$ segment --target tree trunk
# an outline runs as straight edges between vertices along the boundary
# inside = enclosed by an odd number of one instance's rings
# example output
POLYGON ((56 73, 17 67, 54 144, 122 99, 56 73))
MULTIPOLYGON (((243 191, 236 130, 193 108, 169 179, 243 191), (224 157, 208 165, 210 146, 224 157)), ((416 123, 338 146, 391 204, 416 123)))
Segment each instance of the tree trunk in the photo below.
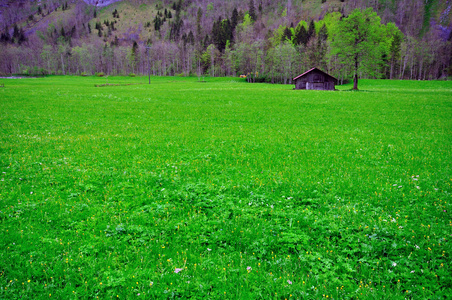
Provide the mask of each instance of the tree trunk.
POLYGON ((358 55, 355 55, 355 72, 353 80, 353 90, 358 90, 358 70, 359 66, 358 55))
POLYGON ((63 54, 61 54, 62 69, 63 75, 65 75, 65 69, 63 57, 63 54))
POLYGON ((390 70, 390 78, 392 81, 393 77, 394 62, 394 59, 391 59, 390 70))
POLYGON ((353 80, 353 90, 358 90, 358 75, 355 73, 353 80))

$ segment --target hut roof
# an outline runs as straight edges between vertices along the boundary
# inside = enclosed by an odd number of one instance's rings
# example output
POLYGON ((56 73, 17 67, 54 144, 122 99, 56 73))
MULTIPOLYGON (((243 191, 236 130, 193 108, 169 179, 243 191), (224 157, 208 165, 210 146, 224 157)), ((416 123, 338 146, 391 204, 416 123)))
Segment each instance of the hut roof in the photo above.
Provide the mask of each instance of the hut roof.
POLYGON ((297 77, 293 78, 293 82, 294 81, 298 79, 315 70, 316 70, 332 78, 337 81, 337 79, 336 78, 321 70, 315 67, 307 71, 302 74, 298 75, 297 77))

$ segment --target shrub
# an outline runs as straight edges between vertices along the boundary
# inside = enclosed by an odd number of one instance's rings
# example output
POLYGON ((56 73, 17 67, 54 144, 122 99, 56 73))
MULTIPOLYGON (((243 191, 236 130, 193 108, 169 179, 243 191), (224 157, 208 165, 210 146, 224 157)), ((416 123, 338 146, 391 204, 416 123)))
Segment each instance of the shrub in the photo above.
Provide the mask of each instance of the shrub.
POLYGON ((48 75, 49 73, 49 71, 43 68, 40 68, 39 71, 40 74, 43 75, 48 75))
POLYGON ((84 77, 88 76, 89 75, 85 72, 82 72, 80 75, 84 77))
POLYGON ((100 73, 96 73, 94 74, 98 77, 103 77, 106 75, 102 72, 98 72, 100 73))
POLYGON ((131 73, 130 72, 129 77, 134 77, 137 75, 135 73, 131 73))

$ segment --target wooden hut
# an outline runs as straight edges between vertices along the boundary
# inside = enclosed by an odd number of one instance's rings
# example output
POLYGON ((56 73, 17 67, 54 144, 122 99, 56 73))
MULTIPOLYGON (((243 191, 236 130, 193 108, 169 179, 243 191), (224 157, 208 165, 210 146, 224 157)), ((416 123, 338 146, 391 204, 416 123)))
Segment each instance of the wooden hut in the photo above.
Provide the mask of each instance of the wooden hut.
POLYGON ((293 81, 295 85, 295 89, 318 90, 335 90, 335 86, 337 79, 330 75, 324 72, 317 68, 313 68, 294 78, 293 77, 293 81))

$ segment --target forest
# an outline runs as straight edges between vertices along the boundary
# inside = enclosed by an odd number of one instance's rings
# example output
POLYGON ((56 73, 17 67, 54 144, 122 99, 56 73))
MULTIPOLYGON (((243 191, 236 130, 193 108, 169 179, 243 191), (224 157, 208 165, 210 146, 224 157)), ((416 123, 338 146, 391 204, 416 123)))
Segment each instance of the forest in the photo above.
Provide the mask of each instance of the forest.
POLYGON ((452 73, 451 1, 390 0, 291 0, 274 2, 269 0, 230 1, 180 0, 170 1, 140 0, 116 2, 104 7, 97 7, 80 0, 66 1, 62 0, 22 1, 3 4, 0 16, 0 74, 45 75, 49 74, 98 75, 142 75, 175 76, 232 76, 247 75, 247 81, 254 82, 291 83, 293 77, 313 67, 317 67, 336 77, 341 83, 355 78, 404 79, 430 80, 450 77, 452 73))

